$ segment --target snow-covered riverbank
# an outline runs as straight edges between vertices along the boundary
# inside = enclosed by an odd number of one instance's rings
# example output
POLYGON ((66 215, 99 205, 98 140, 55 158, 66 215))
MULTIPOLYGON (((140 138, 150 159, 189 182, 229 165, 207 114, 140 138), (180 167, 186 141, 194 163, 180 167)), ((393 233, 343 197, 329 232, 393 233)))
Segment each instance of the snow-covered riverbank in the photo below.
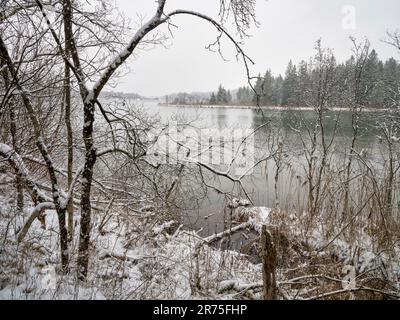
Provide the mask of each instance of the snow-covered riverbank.
MULTIPOLYGON (((1 201, 0 235, 3 240, 1 258, 0 299, 227 299, 261 299, 262 275, 261 264, 250 262, 248 254, 232 250, 223 250, 217 240, 226 239, 233 233, 242 233, 245 238, 248 230, 260 230, 260 226, 265 223, 271 231, 278 254, 277 279, 280 299, 309 299, 329 297, 338 298, 400 298, 400 280, 400 246, 395 248, 397 255, 375 250, 370 236, 365 232, 352 243, 339 236, 330 244, 322 228, 316 227, 305 237, 298 216, 286 216, 287 220, 279 225, 280 212, 258 207, 238 207, 235 218, 241 221, 223 233, 201 238, 197 232, 184 229, 173 221, 153 223, 139 217, 129 219, 121 212, 114 212, 105 226, 99 229, 101 216, 95 215, 90 253, 92 262, 87 283, 77 283, 74 267, 76 256, 72 255, 69 275, 60 275, 58 269, 59 259, 57 223, 55 213, 48 210, 45 230, 36 220, 23 243, 17 244, 15 232, 23 221, 23 217, 13 215, 9 200, 3 197, 1 201)), ((259 239, 252 242, 255 252, 259 252, 259 239)), ((71 243, 71 251, 76 250, 77 238, 71 243)))

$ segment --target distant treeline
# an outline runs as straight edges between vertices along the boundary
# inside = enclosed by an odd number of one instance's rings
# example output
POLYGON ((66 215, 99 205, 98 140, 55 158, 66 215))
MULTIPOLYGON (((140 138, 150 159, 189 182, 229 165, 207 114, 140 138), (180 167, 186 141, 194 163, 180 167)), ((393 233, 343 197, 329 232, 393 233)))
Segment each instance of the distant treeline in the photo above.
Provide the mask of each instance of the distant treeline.
POLYGON ((394 57, 384 61, 380 60, 375 50, 369 50, 368 45, 363 48, 359 48, 358 56, 352 56, 346 61, 339 64, 331 51, 317 47, 317 55, 307 61, 303 60, 296 66, 291 60, 288 65, 284 76, 280 75, 274 76, 269 69, 264 75, 259 74, 253 88, 249 86, 244 86, 232 91, 226 89, 220 84, 216 92, 205 94, 196 94, 180 93, 173 96, 165 96, 165 102, 172 104, 187 104, 234 105, 289 106, 305 107, 313 106, 318 98, 317 88, 321 88, 322 74, 328 78, 323 81, 329 81, 328 93, 329 97, 325 98, 327 108, 334 107, 345 107, 357 105, 368 108, 389 108, 399 101, 400 91, 400 64, 394 57))
POLYGON ((197 105, 208 104, 209 100, 209 94, 192 94, 183 92, 175 94, 167 95, 164 98, 165 104, 180 105, 197 105))
POLYGON ((187 93, 183 92, 175 94, 168 95, 164 97, 165 104, 180 105, 178 104, 187 105, 216 105, 231 104, 235 102, 233 96, 230 91, 225 89, 221 84, 216 93, 212 92, 213 93, 187 93))
MULTIPOLYGON (((338 64, 334 57, 330 64, 332 69, 331 76, 334 80, 330 93, 330 107, 346 106, 346 101, 352 101, 352 96, 356 90, 360 91, 358 104, 370 108, 389 108, 397 101, 400 94, 400 65, 393 57, 383 62, 378 58, 377 51, 373 50, 361 61, 352 56, 345 62, 338 64)), ((319 73, 315 72, 317 61, 311 58, 309 62, 302 60, 297 66, 290 60, 284 76, 273 76, 269 69, 264 76, 260 74, 254 87, 257 93, 258 97, 250 87, 240 87, 236 95, 236 101, 242 105, 257 104, 267 106, 307 106, 311 104, 310 94, 318 85, 319 73)))
POLYGON ((138 94, 134 93, 119 92, 109 91, 104 91, 101 93, 101 97, 104 98, 115 98, 134 99, 144 99, 143 97, 138 94))

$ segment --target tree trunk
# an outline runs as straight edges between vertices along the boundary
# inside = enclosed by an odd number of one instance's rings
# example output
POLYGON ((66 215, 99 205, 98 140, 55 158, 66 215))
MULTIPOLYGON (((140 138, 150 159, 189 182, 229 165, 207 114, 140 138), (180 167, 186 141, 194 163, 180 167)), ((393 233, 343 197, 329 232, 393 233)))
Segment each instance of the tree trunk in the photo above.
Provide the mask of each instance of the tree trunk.
MULTIPOLYGON (((14 107, 14 99, 10 99, 10 128, 12 140, 12 145, 15 152, 19 153, 19 148, 17 140, 17 136, 16 119, 14 107)), ((16 196, 16 200, 17 212, 21 213, 23 211, 24 205, 24 194, 22 180, 20 174, 16 172, 15 179, 15 186, 17 195, 16 196)))
MULTIPOLYGON (((64 82, 64 94, 65 116, 65 121, 67 132, 67 182, 68 190, 71 186, 73 177, 73 133, 71 123, 71 80, 70 69, 67 63, 65 61, 64 82)), ((63 13, 65 24, 64 22, 65 45, 65 54, 68 60, 70 58, 71 48, 71 33, 69 29, 72 18, 72 13, 70 1, 64 1, 63 13)), ((67 205, 68 221, 68 240, 72 242, 73 234, 73 196, 71 194, 71 198, 67 205)))
POLYGON ((86 152, 84 169, 82 175, 83 181, 83 185, 81 197, 81 210, 80 233, 78 261, 78 278, 82 281, 86 279, 88 270, 89 256, 90 230, 91 230, 91 201, 90 199, 93 174, 93 170, 96 160, 96 151, 93 147, 93 133, 94 111, 94 101, 90 101, 84 105, 84 119, 83 136, 86 152))
POLYGON ((277 300, 277 296, 276 277, 275 273, 276 265, 276 249, 274 243, 273 243, 271 234, 267 230, 266 226, 264 224, 262 227, 261 240, 263 267, 262 266, 263 274, 263 296, 264 300, 277 300))
POLYGON ((60 234, 59 240, 60 238, 61 259, 61 264, 63 273, 67 273, 68 271, 69 256, 68 247, 68 234, 66 226, 65 209, 59 209, 58 211, 57 209, 60 234))

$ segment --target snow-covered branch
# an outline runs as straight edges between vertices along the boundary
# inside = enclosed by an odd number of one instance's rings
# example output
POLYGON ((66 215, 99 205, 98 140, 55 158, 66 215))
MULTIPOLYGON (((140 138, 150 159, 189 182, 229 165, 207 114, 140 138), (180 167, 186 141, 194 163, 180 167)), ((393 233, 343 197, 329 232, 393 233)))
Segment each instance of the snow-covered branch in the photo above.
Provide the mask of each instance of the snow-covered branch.
MULTIPOLYGON (((208 16, 195 11, 179 9, 171 12, 163 19, 168 22, 173 16, 180 15, 187 15, 196 17, 208 22, 212 24, 219 32, 227 37, 235 47, 237 52, 237 55, 241 57, 243 61, 246 71, 249 86, 255 94, 258 94, 251 81, 253 78, 250 73, 250 69, 249 64, 254 65, 254 61, 245 53, 239 42, 235 40, 231 34, 225 29, 223 25, 212 18, 208 16)), ((216 44, 220 45, 220 38, 217 38, 216 44)))
POLYGON ((105 86, 111 77, 120 66, 128 59, 135 49, 145 36, 161 24, 167 20, 161 19, 166 0, 158 0, 158 8, 156 14, 137 31, 128 44, 125 49, 124 49, 112 60, 90 92, 87 98, 88 101, 92 100, 96 100, 104 86, 105 86))
POLYGON ((36 145, 40 152, 46 164, 47 169, 51 180, 53 192, 53 196, 54 202, 56 206, 60 206, 59 190, 58 183, 54 168, 52 159, 44 142, 42 135, 42 131, 40 123, 32 104, 27 91, 21 84, 17 72, 10 56, 7 48, 3 40, 3 38, 0 34, 0 53, 5 62, 17 88, 20 91, 23 103, 27 111, 33 127, 35 135, 35 139, 36 145))
POLYGON ((41 191, 38 185, 32 178, 24 162, 18 153, 17 153, 9 146, 0 142, 0 155, 7 160, 14 169, 22 178, 26 187, 27 187, 31 194, 34 199, 40 202, 48 202, 52 200, 41 191))
POLYGON ((35 219, 38 218, 43 211, 48 210, 55 209, 55 206, 53 202, 45 202, 38 204, 32 211, 29 217, 24 224, 23 228, 21 230, 18 234, 18 242, 21 242, 25 237, 35 219))

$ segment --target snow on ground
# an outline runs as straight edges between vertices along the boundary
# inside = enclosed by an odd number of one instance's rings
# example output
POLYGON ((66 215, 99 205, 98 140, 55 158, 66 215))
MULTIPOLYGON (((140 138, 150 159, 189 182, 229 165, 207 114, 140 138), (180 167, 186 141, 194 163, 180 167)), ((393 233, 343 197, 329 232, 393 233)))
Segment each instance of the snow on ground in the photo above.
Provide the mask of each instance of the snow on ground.
MULTIPOLYGON (((54 211, 47 211, 46 230, 42 229, 38 221, 34 222, 23 243, 17 244, 14 232, 21 224, 17 226, 10 206, 4 203, 4 199, 0 199, 2 209, 1 213, 0 232, 3 240, 8 228, 8 236, 2 246, 0 277, 0 299, 180 299, 227 298, 227 294, 219 294, 221 282, 233 279, 245 283, 260 281, 261 277, 260 267, 252 264, 242 255, 234 251, 223 251, 203 245, 195 256, 195 247, 202 241, 196 232, 179 229, 173 234, 169 234, 165 231, 172 226, 172 221, 156 225, 150 230, 149 237, 143 237, 142 229, 136 233, 132 231, 134 223, 127 223, 115 216, 106 226, 103 233, 99 235, 95 224, 93 229, 90 272, 87 284, 78 285, 75 276, 75 255, 71 260, 71 273, 65 277, 58 274, 58 249, 57 219, 54 211), (195 285, 196 279, 201 280, 195 285)), ((73 240, 71 251, 76 253, 77 239, 73 240)))
MULTIPOLYGON (((59 275, 58 229, 55 211, 47 211, 46 229, 42 228, 39 221, 35 221, 23 242, 18 245, 14 231, 19 229, 30 212, 27 208, 24 218, 13 213, 12 199, 0 196, 0 237, 1 241, 0 268, 0 299, 207 299, 260 298, 262 281, 261 263, 251 263, 245 254, 230 250, 219 250, 218 246, 207 246, 195 231, 184 230, 172 221, 150 223, 125 217, 123 213, 114 212, 112 217, 100 233, 98 227, 101 216, 95 214, 91 244, 91 264, 87 283, 79 283, 76 278, 76 257, 78 238, 73 239, 70 250, 71 254, 70 273, 64 276, 59 275)), ((334 290, 341 289, 341 276, 357 275, 352 285, 359 285, 364 279, 364 275, 390 282, 400 291, 400 247, 396 244, 391 252, 379 251, 374 245, 373 238, 364 230, 360 231, 356 241, 350 244, 345 237, 339 237, 326 248, 327 237, 322 226, 312 229, 305 238, 300 222, 293 218, 290 222, 286 247, 282 245, 285 236, 274 234, 279 257, 277 275, 281 297, 288 299, 302 299, 314 295, 316 283, 319 289, 334 290), (334 285, 318 280, 328 276, 333 279, 334 285), (303 288, 298 289, 300 278, 303 288), (310 267, 318 263, 322 267, 310 267)), ((260 231, 262 224, 275 225, 274 210, 262 207, 251 207, 247 205, 236 212, 236 218, 249 222, 256 231, 260 231)))

